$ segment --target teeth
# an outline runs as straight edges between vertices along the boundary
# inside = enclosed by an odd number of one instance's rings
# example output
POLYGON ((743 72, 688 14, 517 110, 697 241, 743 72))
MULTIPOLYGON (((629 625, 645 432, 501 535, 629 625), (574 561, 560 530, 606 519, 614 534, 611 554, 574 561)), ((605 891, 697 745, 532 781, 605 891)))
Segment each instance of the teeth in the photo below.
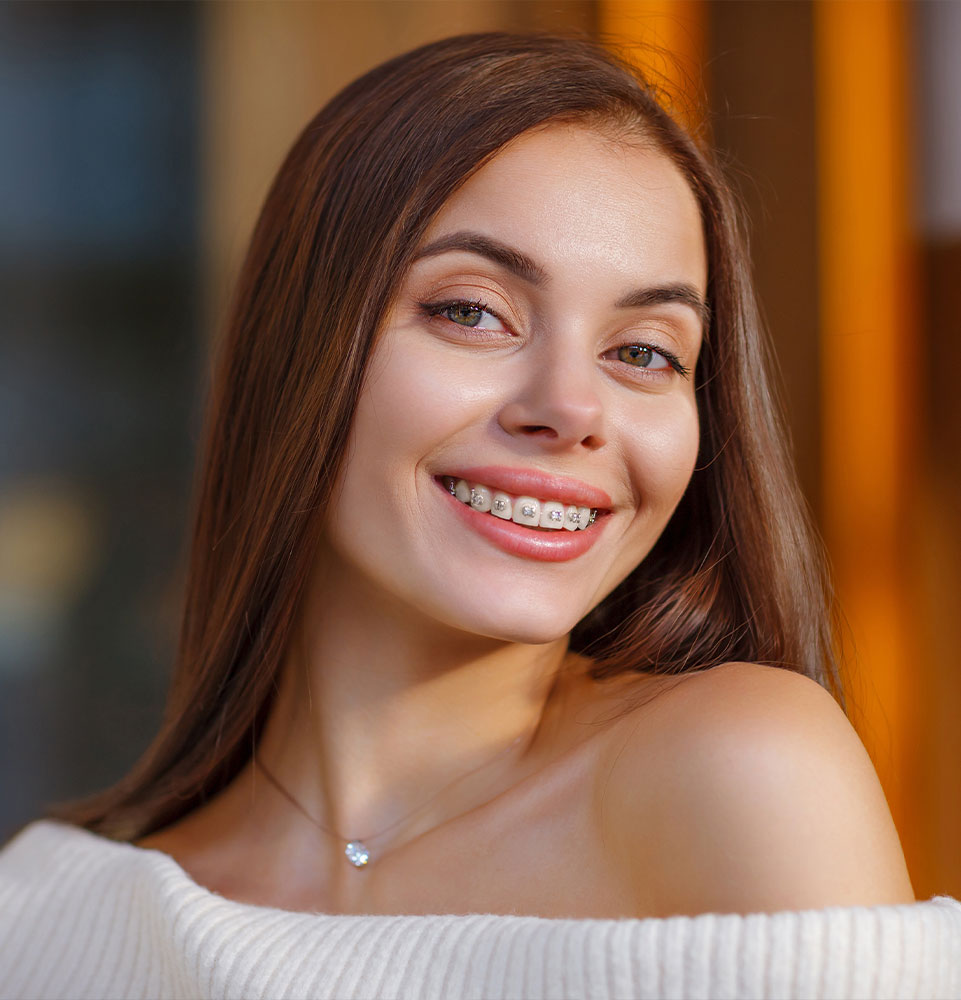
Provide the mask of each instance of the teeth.
POLYGON ((512 500, 508 495, 501 492, 495 492, 492 496, 492 501, 491 512, 493 515, 506 520, 512 520, 512 500))
POLYGON ((533 527, 539 526, 540 520, 540 504, 537 499, 524 496, 520 496, 514 502, 512 520, 516 523, 533 527))
POLYGON ((565 510, 563 505, 558 502, 548 501, 542 505, 539 523, 540 527, 558 530, 562 529, 564 520, 565 510))
POLYGON ((558 501, 543 501, 535 497, 523 496, 514 498, 507 494, 477 483, 472 484, 465 480, 443 477, 443 483, 446 489, 459 500, 479 512, 488 512, 499 518, 534 528, 549 530, 582 530, 592 524, 597 513, 590 508, 564 504, 558 501))
POLYGON ((491 510, 492 500, 491 491, 486 487, 478 485, 471 489, 470 505, 475 509, 481 512, 487 512, 491 510))

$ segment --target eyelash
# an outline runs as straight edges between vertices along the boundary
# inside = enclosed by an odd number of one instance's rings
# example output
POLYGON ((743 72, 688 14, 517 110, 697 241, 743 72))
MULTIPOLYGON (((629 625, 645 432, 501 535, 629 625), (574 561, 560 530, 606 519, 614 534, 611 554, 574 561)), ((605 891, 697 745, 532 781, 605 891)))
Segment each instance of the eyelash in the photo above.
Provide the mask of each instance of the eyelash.
MULTIPOLYGON (((500 322, 505 323, 498 313, 483 302, 478 300, 456 299, 429 303, 419 303, 420 307, 429 318, 435 317, 455 307, 465 307, 485 312, 492 316, 500 322)), ((473 328, 455 324, 465 329, 473 328)))
MULTIPOLYGON (((500 322, 505 323, 497 312, 479 300, 456 299, 430 303, 426 301, 418 304, 428 318, 434 318, 455 307, 465 307, 482 311, 492 316, 500 322)), ((682 364, 678 357, 670 351, 655 344, 646 342, 636 343, 619 345, 625 347, 639 347, 648 349, 662 356, 674 370, 684 378, 689 376, 690 370, 682 364)), ((651 377, 657 374, 662 374, 656 370, 650 370, 637 366, 629 366, 646 373, 647 377, 651 377)), ((473 329, 460 324, 453 324, 459 326, 463 329, 473 329)))

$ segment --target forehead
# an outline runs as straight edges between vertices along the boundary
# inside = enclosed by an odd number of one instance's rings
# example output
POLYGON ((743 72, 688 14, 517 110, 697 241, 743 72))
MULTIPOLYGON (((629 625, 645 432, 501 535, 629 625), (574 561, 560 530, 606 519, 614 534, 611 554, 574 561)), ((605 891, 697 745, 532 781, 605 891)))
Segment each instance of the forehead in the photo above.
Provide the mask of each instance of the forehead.
POLYGON ((697 201, 683 174, 666 155, 652 148, 606 136, 584 125, 553 125, 523 134, 499 152, 464 183, 441 208, 425 235, 425 243, 450 232, 466 228, 493 236, 533 256, 551 272, 595 278, 602 274, 613 280, 685 281, 704 291, 708 277, 701 218, 697 201))

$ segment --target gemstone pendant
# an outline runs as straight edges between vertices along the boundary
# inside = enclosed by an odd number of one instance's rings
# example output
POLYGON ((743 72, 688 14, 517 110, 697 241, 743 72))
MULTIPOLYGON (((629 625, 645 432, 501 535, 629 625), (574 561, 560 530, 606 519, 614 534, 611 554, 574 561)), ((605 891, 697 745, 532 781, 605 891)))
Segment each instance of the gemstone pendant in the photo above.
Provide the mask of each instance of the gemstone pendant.
POLYGON ((351 841, 346 844, 345 853, 347 858, 354 866, 359 868, 367 865, 370 859, 370 854, 366 846, 361 841, 351 841))

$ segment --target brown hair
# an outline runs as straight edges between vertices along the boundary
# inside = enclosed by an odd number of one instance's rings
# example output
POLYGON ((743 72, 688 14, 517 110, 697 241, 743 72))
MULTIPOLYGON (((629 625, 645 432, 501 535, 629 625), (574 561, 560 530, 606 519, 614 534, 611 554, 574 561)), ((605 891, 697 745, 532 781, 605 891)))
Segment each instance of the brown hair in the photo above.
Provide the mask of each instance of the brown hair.
POLYGON ((699 463, 680 505, 651 554, 572 632, 572 649, 592 656, 597 678, 630 670, 676 674, 733 660, 759 661, 807 674, 844 700, 831 646, 831 604, 820 553, 804 509, 776 413, 738 216, 731 193, 713 162, 663 109, 640 74, 592 41, 548 35, 490 33, 443 39, 391 60, 348 85, 308 124, 284 161, 265 202, 243 267, 213 382, 177 663, 163 728, 134 771, 116 787, 60 814, 109 836, 132 839, 163 828, 223 788, 246 763, 267 714, 315 550, 318 521, 344 460, 345 445, 373 340, 428 222, 460 184, 509 141, 532 128, 563 119, 629 132, 668 156, 686 177, 700 205, 708 254, 711 321, 698 365, 696 389, 702 432, 699 463))

